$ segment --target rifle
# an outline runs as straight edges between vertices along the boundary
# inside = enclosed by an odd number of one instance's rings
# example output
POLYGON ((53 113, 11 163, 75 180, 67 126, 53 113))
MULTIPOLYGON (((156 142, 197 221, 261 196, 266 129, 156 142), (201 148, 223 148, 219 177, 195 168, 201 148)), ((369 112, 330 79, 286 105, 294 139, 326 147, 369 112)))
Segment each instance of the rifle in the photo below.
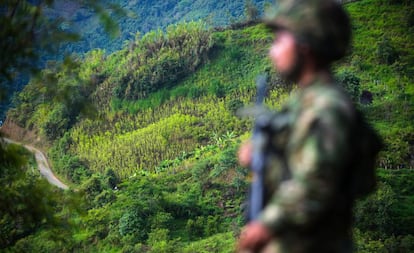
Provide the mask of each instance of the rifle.
MULTIPOLYGON (((264 185, 264 164, 265 154, 262 152, 265 141, 264 136, 260 132, 261 127, 263 123, 260 117, 256 118, 256 119, 253 131, 252 139, 251 139, 253 147, 252 156, 251 167, 253 174, 253 179, 251 184, 249 204, 249 220, 251 221, 257 219, 263 207, 264 185)), ((256 81, 257 89, 257 95, 256 106, 262 106, 264 99, 266 95, 266 87, 267 75, 259 75, 256 81)))

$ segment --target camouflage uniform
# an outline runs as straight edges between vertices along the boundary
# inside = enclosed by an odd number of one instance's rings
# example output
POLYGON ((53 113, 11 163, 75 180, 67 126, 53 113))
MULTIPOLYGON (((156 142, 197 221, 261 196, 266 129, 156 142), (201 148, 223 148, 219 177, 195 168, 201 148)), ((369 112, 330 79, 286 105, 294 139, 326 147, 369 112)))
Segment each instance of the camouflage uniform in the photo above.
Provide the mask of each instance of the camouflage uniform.
POLYGON ((351 141, 355 119, 355 109, 346 94, 334 84, 328 84, 316 79, 311 85, 299 91, 290 101, 282 112, 289 119, 287 124, 279 134, 274 135, 271 144, 275 154, 268 154, 268 159, 265 171, 265 206, 259 219, 275 236, 275 240, 268 245, 266 252, 290 253, 303 252, 350 252, 351 246, 351 236, 350 229, 352 213, 351 214, 353 200, 345 184, 352 150, 351 141))

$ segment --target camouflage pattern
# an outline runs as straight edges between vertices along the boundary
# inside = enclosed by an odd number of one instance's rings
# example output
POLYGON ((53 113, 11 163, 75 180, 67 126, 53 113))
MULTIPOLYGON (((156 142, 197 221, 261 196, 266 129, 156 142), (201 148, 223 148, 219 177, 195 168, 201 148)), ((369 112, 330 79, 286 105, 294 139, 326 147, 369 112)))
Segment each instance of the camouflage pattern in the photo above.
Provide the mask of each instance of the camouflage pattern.
MULTIPOLYGON (((352 132, 356 129, 355 122, 356 111, 348 96, 338 86, 316 79, 311 85, 299 90, 282 111, 285 125, 281 127, 277 125, 277 134, 272 135, 271 144, 272 149, 267 156, 265 171, 265 206, 258 220, 271 230, 274 235, 274 240, 268 244, 263 252, 281 253, 324 252, 351 252, 352 247, 350 230, 354 197, 349 195, 345 179, 349 176, 349 167, 352 154, 352 132)), ((278 121, 278 117, 274 117, 274 121, 278 121)))
POLYGON ((329 62, 337 60, 345 55, 349 47, 351 36, 351 28, 349 18, 347 14, 338 1, 332 0, 279 0, 274 9, 267 12, 264 21, 270 28, 274 30, 285 29, 291 31, 295 36, 298 42, 307 44, 317 53, 318 57, 323 57, 329 62))

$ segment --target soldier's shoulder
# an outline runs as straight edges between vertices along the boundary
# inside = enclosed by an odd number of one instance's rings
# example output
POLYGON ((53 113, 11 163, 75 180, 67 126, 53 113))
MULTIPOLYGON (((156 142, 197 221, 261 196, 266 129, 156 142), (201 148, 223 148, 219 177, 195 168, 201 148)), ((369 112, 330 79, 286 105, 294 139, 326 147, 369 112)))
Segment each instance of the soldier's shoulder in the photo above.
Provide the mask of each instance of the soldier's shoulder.
POLYGON ((341 87, 336 84, 332 83, 333 84, 316 84, 309 87, 305 89, 299 100, 295 102, 298 104, 302 111, 312 111, 315 117, 322 116, 320 117, 327 116, 330 114, 336 114, 337 116, 344 115, 349 119, 353 119, 355 116, 355 107, 353 103, 348 95, 341 87))
POLYGON ((303 103, 308 103, 314 106, 327 107, 335 107, 340 106, 353 107, 353 104, 349 96, 342 87, 334 83, 330 84, 319 84, 313 85, 304 91, 303 98, 303 103))

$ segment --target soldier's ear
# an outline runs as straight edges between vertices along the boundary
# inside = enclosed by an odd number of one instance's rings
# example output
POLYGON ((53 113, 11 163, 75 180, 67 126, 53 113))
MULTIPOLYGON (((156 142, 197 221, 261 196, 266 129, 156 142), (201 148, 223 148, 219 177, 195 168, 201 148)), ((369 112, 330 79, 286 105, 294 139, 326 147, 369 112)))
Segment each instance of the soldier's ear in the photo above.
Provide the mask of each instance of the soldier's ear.
POLYGON ((301 43, 303 44, 297 44, 298 55, 299 59, 300 60, 306 65, 311 65, 311 69, 317 70, 325 67, 327 65, 326 64, 321 57, 319 57, 317 53, 307 44, 301 43))
POLYGON ((301 57, 306 57, 306 59, 310 58, 314 59, 315 57, 315 55, 313 51, 309 45, 304 43, 297 42, 297 48, 298 52, 301 57))

